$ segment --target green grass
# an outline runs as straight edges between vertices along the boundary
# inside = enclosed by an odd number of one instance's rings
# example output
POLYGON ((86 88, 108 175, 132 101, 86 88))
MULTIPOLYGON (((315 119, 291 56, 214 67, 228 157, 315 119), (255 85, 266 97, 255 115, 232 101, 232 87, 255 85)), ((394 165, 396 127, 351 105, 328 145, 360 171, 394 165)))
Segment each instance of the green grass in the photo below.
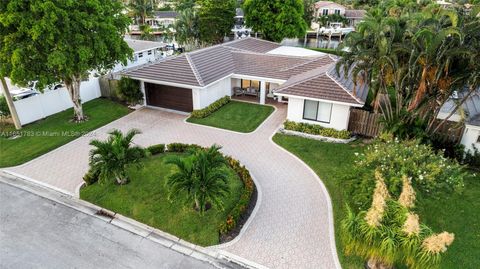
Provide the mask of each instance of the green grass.
POLYGON ((35 158, 75 139, 81 135, 98 128, 129 113, 130 110, 124 106, 106 99, 96 99, 84 104, 84 112, 89 118, 88 122, 78 123, 71 122, 73 115, 73 110, 71 109, 57 113, 44 119, 25 126, 20 131, 22 136, 15 139, 8 139, 7 136, 10 130, 2 130, 0 138, 0 167, 5 167, 19 165, 35 158))
POLYGON ((228 181, 230 193, 224 201, 225 211, 219 211, 214 207, 210 209, 202 216, 190 206, 177 200, 171 202, 167 199, 168 191, 165 185, 166 178, 175 170, 174 166, 165 164, 164 161, 168 154, 153 156, 145 160, 143 169, 130 169, 128 173, 130 181, 127 185, 121 186, 112 183, 94 184, 81 189, 80 196, 83 199, 146 224, 177 236, 187 241, 204 246, 219 244, 219 234, 218 230, 219 224, 225 221, 227 214, 239 200, 243 185, 241 181, 232 170, 228 181))
MULTIPOLYGON (((454 194, 438 199, 427 200, 417 205, 420 218, 435 231, 440 232, 444 230, 455 233, 455 240, 442 260, 441 269, 452 269, 456 268, 469 269, 479 268, 478 257, 480 257, 480 216, 480 178, 477 173, 476 177, 467 178, 465 191, 460 195, 454 194)), ((339 259, 344 269, 363 268, 362 260, 353 256, 345 256, 343 252, 343 246, 340 239, 340 222, 345 215, 345 204, 348 198, 343 191, 344 182, 351 172, 356 152, 361 153, 366 147, 360 142, 349 144, 335 144, 291 136, 276 134, 273 139, 276 143, 299 157, 315 171, 328 189, 333 205, 336 242, 339 259)))
POLYGON ((274 110, 273 106, 269 106, 237 101, 231 101, 231 102, 222 107, 208 117, 199 119, 195 118, 191 118, 187 119, 188 122, 210 126, 234 131, 246 133, 254 131, 274 110))

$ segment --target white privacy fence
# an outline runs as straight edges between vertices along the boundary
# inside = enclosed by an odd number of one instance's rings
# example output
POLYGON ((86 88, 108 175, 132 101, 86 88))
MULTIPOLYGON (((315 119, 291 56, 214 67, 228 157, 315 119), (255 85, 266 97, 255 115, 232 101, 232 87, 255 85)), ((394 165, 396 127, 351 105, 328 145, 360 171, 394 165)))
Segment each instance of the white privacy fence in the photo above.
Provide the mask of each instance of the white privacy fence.
MULTIPOLYGON (((52 90, 30 97, 16 101, 13 101, 18 114, 20 122, 23 125, 39 120, 72 107, 74 106, 65 87, 57 90, 52 90)), ((91 76, 88 81, 81 81, 80 94, 82 103, 95 99, 101 96, 99 81, 99 79, 91 76)))

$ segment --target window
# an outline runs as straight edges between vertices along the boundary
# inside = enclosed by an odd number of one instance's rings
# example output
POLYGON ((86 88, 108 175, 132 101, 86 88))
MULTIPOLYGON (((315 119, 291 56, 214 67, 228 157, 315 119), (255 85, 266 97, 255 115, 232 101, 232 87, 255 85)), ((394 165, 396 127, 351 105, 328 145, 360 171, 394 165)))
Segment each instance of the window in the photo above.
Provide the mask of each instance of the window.
POLYGON ((327 16, 329 12, 328 9, 324 9, 323 8, 322 13, 323 16, 327 16))
POLYGON ((147 54, 148 52, 148 55, 150 55, 152 54, 152 50, 148 50, 147 54))
POLYGON ((138 54, 138 58, 142 58, 143 56, 143 52, 142 52, 138 54))
POLYGON ((335 9, 334 13, 337 15, 340 15, 340 10, 339 9, 335 9))
POLYGON ((323 102, 309 100, 305 100, 304 103, 303 119, 311 120, 316 121, 327 123, 330 123, 332 104, 323 102))
POLYGON ((258 90, 260 89, 260 81, 248 80, 241 79, 241 87, 244 89, 251 87, 258 90))

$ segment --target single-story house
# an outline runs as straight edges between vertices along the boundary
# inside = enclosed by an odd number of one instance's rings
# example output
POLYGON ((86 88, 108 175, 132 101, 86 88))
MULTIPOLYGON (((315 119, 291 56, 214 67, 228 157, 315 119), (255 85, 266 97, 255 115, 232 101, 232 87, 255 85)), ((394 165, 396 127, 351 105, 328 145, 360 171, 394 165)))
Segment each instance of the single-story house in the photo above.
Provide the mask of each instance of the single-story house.
POLYGON ((347 129, 350 107, 363 107, 368 90, 365 86, 354 86, 352 82, 337 74, 334 69, 336 61, 334 57, 323 53, 307 50, 300 52, 298 48, 284 48, 276 43, 249 37, 186 53, 125 71, 123 75, 140 81, 141 88, 145 95, 144 106, 187 112, 206 107, 223 96, 245 95, 250 95, 262 105, 274 98, 281 102, 288 101, 288 119, 295 121, 312 123, 341 130, 347 129))
MULTIPOLYGON (((466 150, 471 150, 475 147, 480 151, 480 88, 479 88, 471 94, 465 101, 462 105, 449 119, 449 121, 459 122, 464 120, 465 124, 464 131, 460 143, 464 145, 466 150)), ((467 91, 463 91, 457 92, 451 96, 449 100, 443 105, 438 116, 439 119, 445 119, 451 112, 456 106, 455 104, 464 97, 467 91)))

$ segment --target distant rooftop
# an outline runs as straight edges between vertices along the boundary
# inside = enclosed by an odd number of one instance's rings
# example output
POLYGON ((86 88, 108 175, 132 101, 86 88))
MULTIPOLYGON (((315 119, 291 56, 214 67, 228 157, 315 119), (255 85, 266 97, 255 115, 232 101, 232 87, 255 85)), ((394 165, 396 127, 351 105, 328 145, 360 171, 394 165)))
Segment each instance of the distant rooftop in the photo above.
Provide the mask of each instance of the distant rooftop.
POLYGON ((159 48, 165 46, 165 44, 160 42, 156 42, 150 41, 141 40, 125 39, 126 42, 130 48, 134 50, 134 52, 140 52, 153 49, 159 48))
POLYGON ((178 13, 174 11, 155 11, 154 14, 156 18, 176 18, 178 15, 178 13))

